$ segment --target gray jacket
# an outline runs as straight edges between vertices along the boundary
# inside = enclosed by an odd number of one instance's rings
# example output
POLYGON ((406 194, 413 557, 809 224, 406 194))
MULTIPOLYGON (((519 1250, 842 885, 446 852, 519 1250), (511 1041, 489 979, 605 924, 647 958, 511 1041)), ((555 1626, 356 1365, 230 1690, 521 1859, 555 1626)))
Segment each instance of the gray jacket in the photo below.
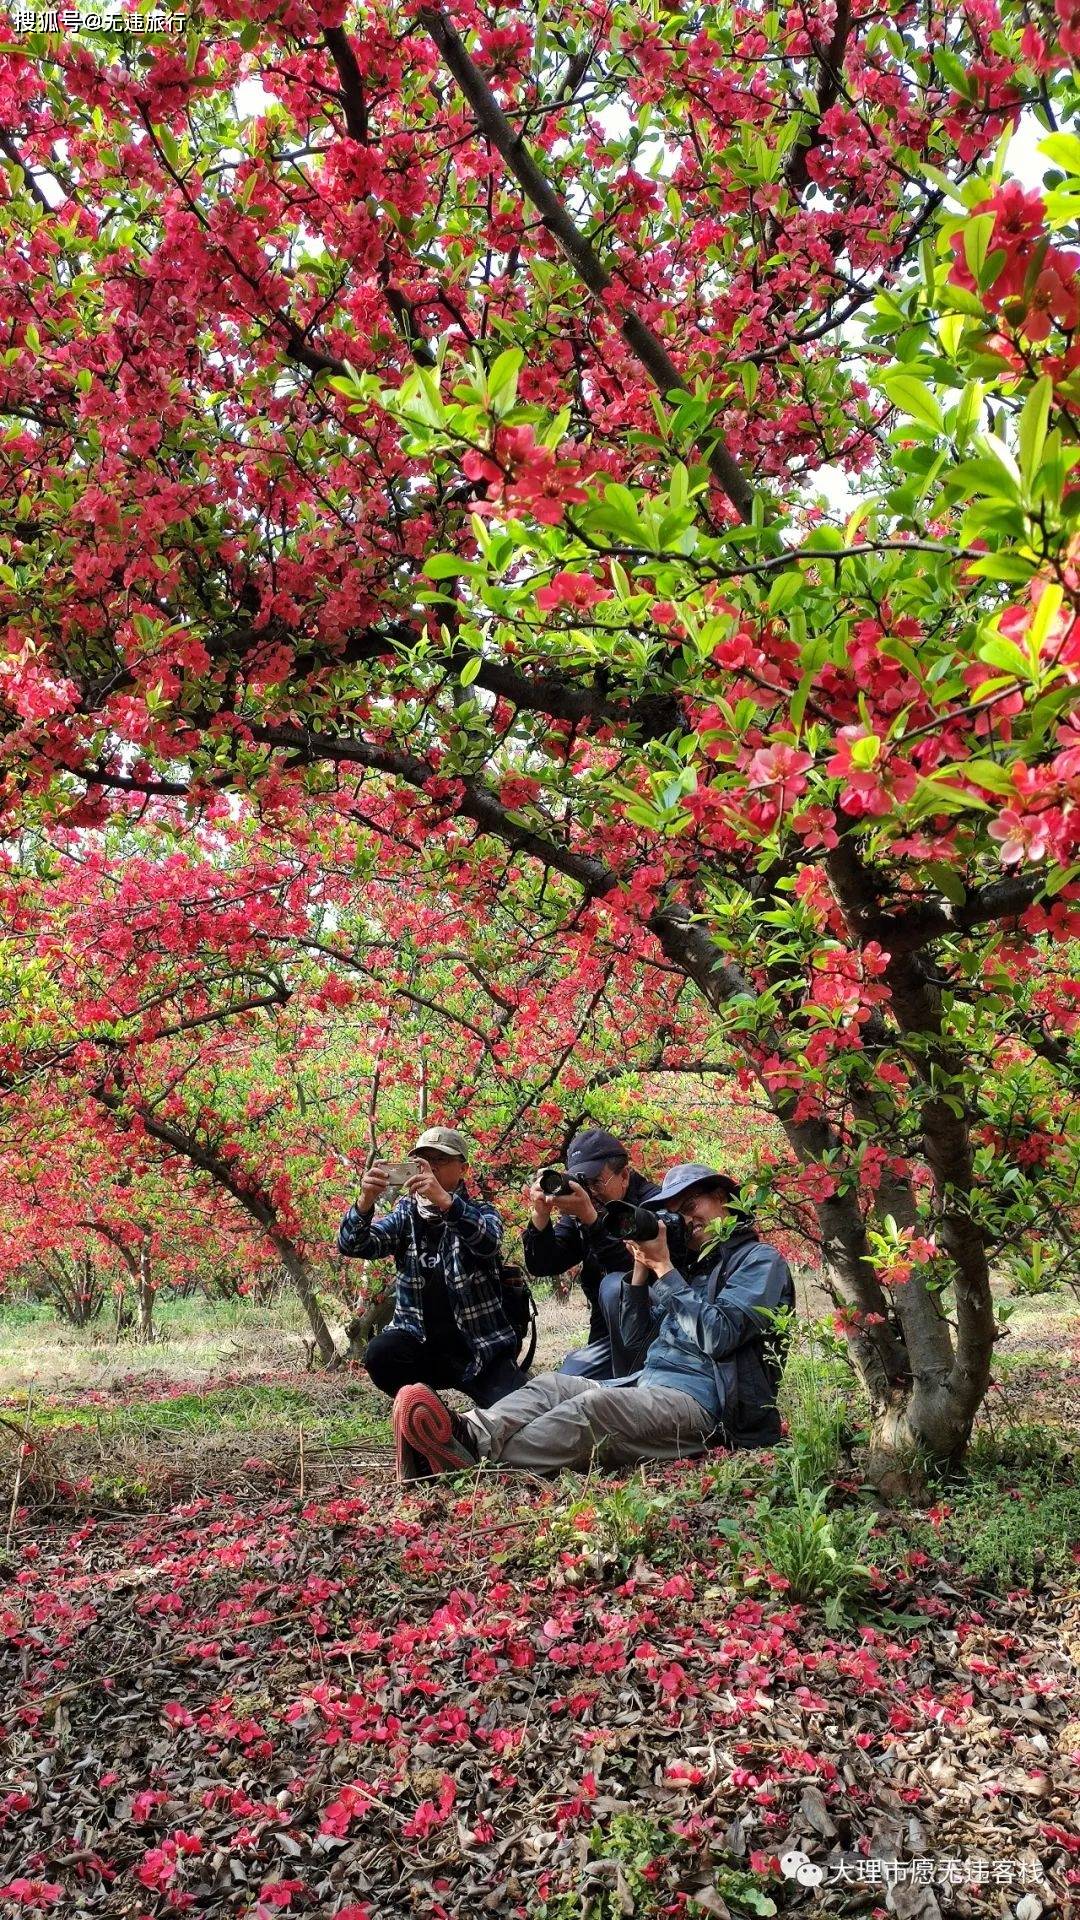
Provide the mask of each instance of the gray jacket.
POLYGON ((683 1273, 674 1268, 647 1288, 623 1283, 621 1309, 622 1335, 628 1345, 645 1336, 645 1322, 658 1310, 663 1316, 640 1375, 642 1384, 675 1388, 698 1399, 716 1419, 716 1443, 742 1447, 772 1446, 782 1437, 776 1397, 783 1366, 783 1343, 759 1310, 795 1309, 794 1284, 786 1262, 774 1248, 760 1241, 752 1228, 740 1228, 683 1273))

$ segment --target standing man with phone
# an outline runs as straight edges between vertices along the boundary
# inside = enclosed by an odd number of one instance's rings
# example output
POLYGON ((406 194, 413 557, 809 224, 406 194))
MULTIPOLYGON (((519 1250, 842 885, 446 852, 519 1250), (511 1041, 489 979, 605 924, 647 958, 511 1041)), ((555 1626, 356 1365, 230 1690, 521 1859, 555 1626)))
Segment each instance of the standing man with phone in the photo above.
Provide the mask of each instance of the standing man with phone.
POLYGON ((365 1172, 357 1201, 342 1221, 337 1241, 342 1255, 367 1259, 393 1258, 396 1264, 395 1305, 390 1327, 370 1340, 363 1361, 374 1384, 392 1399, 407 1384, 459 1388, 484 1408, 517 1389, 526 1378, 515 1362, 519 1340, 505 1312, 499 1256, 503 1227, 495 1208, 469 1195, 465 1181, 470 1146, 461 1132, 438 1126, 424 1131, 411 1152, 420 1169, 407 1178, 404 1193, 379 1221, 373 1219, 374 1208, 391 1184, 391 1168, 378 1160, 365 1172))

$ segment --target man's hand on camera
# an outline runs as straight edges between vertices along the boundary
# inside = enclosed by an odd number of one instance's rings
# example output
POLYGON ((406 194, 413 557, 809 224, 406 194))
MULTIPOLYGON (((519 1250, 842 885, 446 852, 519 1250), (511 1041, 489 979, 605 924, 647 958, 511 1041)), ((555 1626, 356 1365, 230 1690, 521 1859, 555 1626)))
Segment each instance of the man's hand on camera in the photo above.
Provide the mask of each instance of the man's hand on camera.
POLYGON ((531 1182, 528 1192, 532 1224, 541 1232, 549 1226, 552 1212, 552 1199, 544 1192, 538 1177, 531 1182))
POLYGON ((357 1204, 360 1212, 371 1211, 385 1192, 389 1182, 388 1174, 384 1163, 376 1161, 365 1172, 362 1178, 357 1204))
POLYGON ((583 1225, 590 1226, 598 1220, 598 1210, 586 1189, 578 1182, 571 1179, 569 1185, 571 1190, 569 1194, 557 1194, 549 1197, 551 1206, 561 1213, 577 1220, 583 1225))
POLYGON ((425 1165, 422 1171, 413 1177, 407 1182, 406 1190, 413 1199, 425 1199, 442 1211, 447 1211, 452 1203, 452 1196, 440 1183, 432 1167, 425 1165))
POLYGON ((640 1264, 654 1275, 662 1275, 672 1269, 666 1226, 661 1222, 657 1235, 649 1241, 639 1242, 628 1239, 626 1243, 634 1255, 636 1265, 640 1264))

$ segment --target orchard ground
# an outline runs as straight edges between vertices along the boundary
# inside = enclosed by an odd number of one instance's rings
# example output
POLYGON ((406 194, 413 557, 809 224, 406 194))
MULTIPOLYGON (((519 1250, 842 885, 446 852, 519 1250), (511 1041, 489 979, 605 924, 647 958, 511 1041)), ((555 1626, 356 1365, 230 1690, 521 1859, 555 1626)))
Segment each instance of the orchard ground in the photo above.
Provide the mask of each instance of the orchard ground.
MULTIPOLYGON (((1080 1389, 1080 1356, 1071 1294, 1016 1301, 967 1480, 943 1490, 926 1513, 881 1513, 860 1490, 857 1434, 814 1415, 838 1407, 837 1362, 822 1355, 786 1386, 793 1445, 772 1456, 719 1456, 623 1481, 461 1477, 399 1497, 393 1488, 384 1405, 357 1372, 306 1372, 301 1324, 286 1296, 270 1307, 161 1300, 162 1343, 146 1350, 59 1327, 38 1309, 8 1306, 2 1316, 6 1521, 23 1431, 30 1436, 3 1561, 2 1620, 7 1781, 0 1811, 1 1910, 79 1915, 337 1913, 349 1920, 493 1913, 575 1920, 688 1913, 1064 1914, 1080 1878, 1076 1809, 1080 1632, 1074 1566, 1080 1507, 1068 1450, 1080 1389), (794 1848, 826 1872, 818 1888, 783 1877, 778 1861, 794 1848), (894 1859, 932 1863, 938 1885, 886 1884, 894 1859), (828 1486, 813 1484, 812 1455, 824 1436, 828 1486)), ((555 1360, 577 1331, 577 1308, 550 1296, 541 1301, 540 1364, 555 1360)))

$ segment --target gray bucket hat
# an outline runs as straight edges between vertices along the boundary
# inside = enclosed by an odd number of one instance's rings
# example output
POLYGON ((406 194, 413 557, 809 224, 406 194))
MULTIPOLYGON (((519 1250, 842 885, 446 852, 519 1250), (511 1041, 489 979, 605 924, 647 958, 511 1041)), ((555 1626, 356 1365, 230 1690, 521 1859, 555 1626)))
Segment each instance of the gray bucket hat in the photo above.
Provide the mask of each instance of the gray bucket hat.
POLYGON ((736 1198, 740 1192, 739 1184, 720 1171, 700 1163, 678 1163, 667 1172, 653 1203, 667 1204, 684 1195, 691 1189, 708 1185, 722 1187, 728 1198, 736 1198))

